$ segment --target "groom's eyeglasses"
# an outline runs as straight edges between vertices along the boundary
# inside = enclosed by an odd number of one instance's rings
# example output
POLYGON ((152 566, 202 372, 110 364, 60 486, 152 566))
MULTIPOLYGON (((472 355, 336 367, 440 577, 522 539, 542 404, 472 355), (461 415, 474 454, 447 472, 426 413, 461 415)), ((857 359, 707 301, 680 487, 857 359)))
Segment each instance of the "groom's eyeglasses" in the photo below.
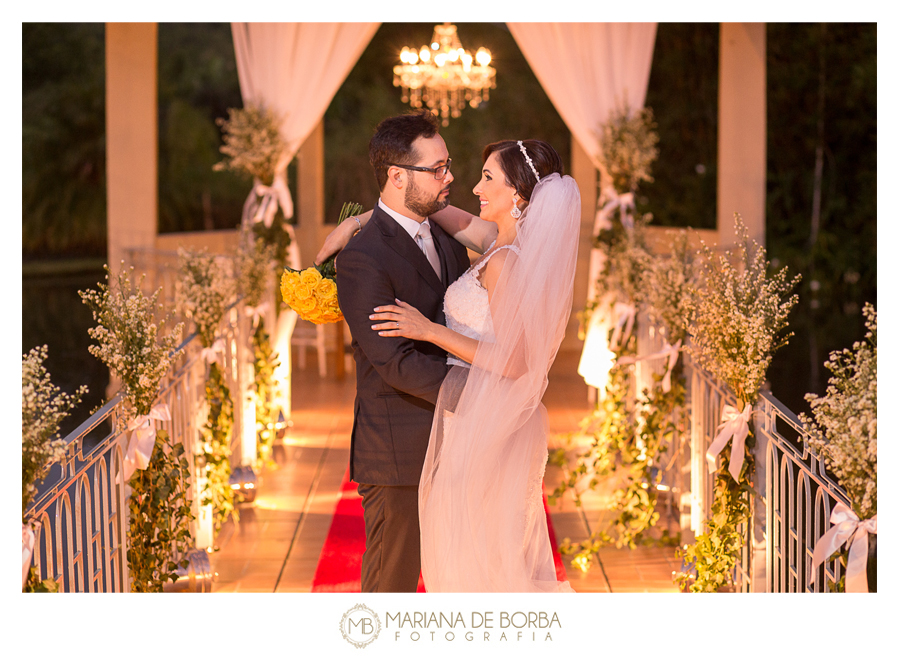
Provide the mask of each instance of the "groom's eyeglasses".
POLYGON ((410 170, 428 172, 433 174, 436 180, 442 180, 446 177, 450 170, 452 159, 448 157, 446 164, 431 168, 400 164, 388 163, 388 166, 394 166, 410 170))

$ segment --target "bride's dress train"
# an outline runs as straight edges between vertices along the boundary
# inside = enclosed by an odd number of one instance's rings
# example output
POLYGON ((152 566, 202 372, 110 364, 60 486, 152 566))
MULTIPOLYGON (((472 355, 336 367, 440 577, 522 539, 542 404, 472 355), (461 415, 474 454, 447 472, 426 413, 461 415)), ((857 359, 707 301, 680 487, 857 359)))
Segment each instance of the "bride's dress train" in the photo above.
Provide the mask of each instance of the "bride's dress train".
MULTIPOLYGON (((568 582, 558 583, 543 505, 542 482, 546 463, 548 427, 546 410, 540 402, 549 366, 544 355, 543 383, 526 376, 515 377, 486 374, 476 367, 483 361, 476 354, 475 369, 451 356, 449 360, 453 365, 441 389, 419 490, 419 506, 423 579, 428 592, 573 592, 568 582), (536 399, 522 405, 523 386, 540 389, 536 399)), ((446 325, 458 332, 490 343, 496 338, 487 293, 477 279, 482 268, 500 249, 489 254, 447 289, 445 300, 446 325)), ((522 256, 517 247, 500 247, 514 250, 506 262, 522 256)))

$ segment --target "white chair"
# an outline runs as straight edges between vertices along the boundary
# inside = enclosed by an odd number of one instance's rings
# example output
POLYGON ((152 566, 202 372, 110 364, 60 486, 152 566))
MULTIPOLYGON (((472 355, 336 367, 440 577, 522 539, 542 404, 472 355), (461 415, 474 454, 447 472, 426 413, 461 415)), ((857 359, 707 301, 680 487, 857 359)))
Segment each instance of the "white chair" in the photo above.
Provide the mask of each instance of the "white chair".
POLYGON ((325 333, 325 326, 312 323, 298 318, 291 339, 291 347, 298 347, 298 358, 297 362, 300 368, 306 368, 307 347, 315 347, 316 351, 318 369, 320 378, 325 378, 327 373, 325 333))

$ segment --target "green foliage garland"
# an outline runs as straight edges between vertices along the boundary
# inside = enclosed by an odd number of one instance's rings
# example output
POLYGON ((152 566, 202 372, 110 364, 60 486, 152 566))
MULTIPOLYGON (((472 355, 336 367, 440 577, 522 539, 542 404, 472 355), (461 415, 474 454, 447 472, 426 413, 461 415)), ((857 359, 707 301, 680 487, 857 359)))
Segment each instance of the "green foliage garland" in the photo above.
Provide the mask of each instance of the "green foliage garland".
MULTIPOLYGON (((583 424, 583 431, 591 435, 591 445, 587 452, 577 456, 574 469, 569 470, 564 450, 556 452, 552 461, 562 467, 567 476, 550 497, 554 502, 566 490, 575 489, 576 483, 590 471, 589 489, 595 488, 599 477, 610 476, 614 471, 624 475, 624 483, 613 495, 616 516, 607 527, 595 532, 586 540, 573 547, 566 538, 560 550, 564 553, 575 553, 573 563, 586 570, 590 563, 589 557, 605 544, 633 547, 648 540, 646 533, 660 519, 656 509, 657 459, 665 450, 663 439, 668 435, 666 411, 659 409, 657 394, 647 394, 642 404, 629 404, 633 386, 629 368, 617 364, 610 369, 604 395, 596 411, 583 424)), ((646 243, 645 228, 652 218, 648 215, 633 218, 629 209, 621 206, 612 221, 595 236, 594 247, 604 254, 604 266, 595 283, 595 301, 589 304, 579 316, 584 327, 594 311, 610 316, 617 301, 636 307, 644 301, 643 282, 653 260, 646 243)), ((651 181, 650 168, 658 153, 655 126, 649 107, 634 113, 626 106, 612 110, 599 135, 600 155, 606 181, 615 194, 606 187, 601 203, 614 196, 635 192, 641 181, 651 181)), ((633 355, 637 343, 633 334, 624 346, 612 346, 616 358, 633 355)), ((679 388, 665 400, 673 402, 679 388)), ((582 504, 576 491, 576 506, 582 504)))
POLYGON ((156 443, 148 468, 136 471, 129 481, 132 493, 129 499, 130 522, 127 531, 127 554, 132 592, 162 592, 166 580, 177 581, 177 567, 188 567, 187 555, 193 544, 188 524, 193 518, 190 501, 185 492, 190 478, 190 468, 182 442, 173 442, 166 431, 160 429, 156 434, 156 443), (178 561, 172 556, 181 556, 178 561))
POLYGON ((207 421, 200 430, 203 437, 202 452, 197 458, 198 464, 205 470, 206 484, 202 491, 201 505, 211 504, 213 509, 214 527, 216 534, 230 517, 237 521, 240 516, 234 502, 234 492, 230 485, 231 468, 230 464, 231 452, 230 443, 234 421, 233 401, 222 371, 217 362, 212 362, 210 366, 205 388, 208 411, 207 421))
POLYGON ((584 452, 576 456, 574 467, 569 468, 569 460, 565 449, 556 450, 550 456, 550 462, 562 468, 565 474, 564 478, 548 498, 550 503, 554 504, 558 498, 568 490, 576 491, 575 505, 581 507, 581 501, 577 494, 577 483, 590 472, 591 476, 587 486, 592 490, 598 483, 598 477, 609 475, 615 467, 616 459, 616 447, 627 441, 628 437, 633 435, 634 426, 627 408, 629 385, 627 369, 621 366, 615 366, 610 370, 605 395, 593 413, 582 421, 579 434, 592 437, 590 447, 584 452))
POLYGON ((745 539, 742 527, 749 529, 752 517, 752 502, 754 493, 749 477, 755 467, 752 449, 754 443, 752 433, 746 440, 747 452, 740 479, 736 482, 728 471, 731 451, 730 444, 722 453, 722 463, 715 475, 714 496, 706 526, 706 531, 696 536, 695 543, 677 551, 676 556, 684 561, 687 566, 693 565, 696 575, 685 571, 676 572, 673 579, 682 591, 699 592, 714 592, 734 588, 736 584, 733 576, 745 539))
MULTIPOLYGON (((273 257, 278 266, 277 271, 281 271, 287 264, 288 258, 288 251, 291 241, 291 237, 289 225, 280 207, 276 212, 270 227, 266 227, 264 222, 258 222, 253 225, 252 229, 254 237, 273 249, 273 257)), ((276 296, 278 289, 276 285, 276 296)))
MULTIPOLYGON (((704 290, 697 292, 692 301, 689 326, 692 342, 689 348, 697 363, 726 384, 736 395, 740 411, 756 402, 774 351, 786 343, 790 334, 778 336, 786 328, 788 315, 798 296, 789 294, 800 278, 789 280, 786 266, 769 277, 765 249, 750 240, 740 215, 735 214, 735 226, 740 242, 730 260, 728 254, 717 257, 704 245, 704 290)), ((695 592, 712 592, 736 586, 733 575, 747 535, 751 532, 756 493, 753 488, 755 431, 751 415, 750 431, 746 439, 745 460, 736 482, 728 470, 732 444, 720 453, 721 464, 715 475, 713 503, 705 532, 696 536, 694 545, 678 551, 686 569, 674 575, 674 581, 684 590, 695 592)))
MULTIPOLYGON (((574 555, 572 563, 586 571, 590 564, 590 556, 606 545, 614 545, 618 548, 661 543, 670 545, 676 542, 664 529, 659 540, 652 538, 649 533, 659 520, 656 485, 661 481, 661 458, 678 433, 684 431, 684 380, 681 366, 676 366, 670 391, 665 393, 659 385, 651 391, 645 390, 640 404, 629 411, 630 377, 626 366, 616 366, 611 369, 605 395, 594 414, 583 423, 582 432, 593 435, 590 449, 577 457, 575 467, 569 471, 565 450, 558 450, 552 456, 552 462, 564 469, 566 476, 548 499, 554 503, 566 490, 575 490, 578 480, 590 472, 594 473, 587 487, 593 489, 598 483, 598 477, 607 477, 616 472, 624 475, 624 482, 613 494, 615 516, 604 528, 594 532, 587 540, 573 545, 567 538, 560 547, 560 553, 574 555)), ((576 491, 575 506, 580 506, 581 502, 576 491)), ((657 376, 657 385, 662 376, 657 376)))
MULTIPOLYGON (((164 311, 157 303, 161 288, 148 299, 130 277, 134 270, 122 271, 111 281, 107 267, 107 284, 99 284, 99 290, 79 291, 83 300, 91 309, 98 324, 88 332, 100 344, 90 346, 91 353, 105 363, 122 382, 124 398, 118 429, 123 432, 128 421, 138 415, 148 414, 159 393, 160 381, 170 369, 178 352, 177 347, 183 326, 179 323, 169 332, 164 331, 167 319, 163 317, 157 325, 155 320, 156 310, 164 311)), ((129 525, 126 535, 127 556, 133 592, 160 592, 166 580, 177 580, 177 567, 187 565, 186 554, 190 547, 191 501, 187 496, 190 468, 182 443, 172 441, 166 431, 158 429, 147 469, 136 470, 128 482, 131 492, 129 499, 129 525)))
POLYGON ((274 372, 279 363, 272 349, 268 334, 265 329, 264 320, 260 318, 259 323, 253 335, 252 340, 254 353, 254 366, 256 394, 256 417, 258 440, 258 460, 261 467, 274 467, 272 452, 275 436, 275 425, 277 418, 277 409, 274 403, 274 372))
MULTIPOLYGON (((626 473, 626 483, 614 493, 615 509, 619 516, 610 524, 616 535, 601 533, 603 543, 614 543, 618 549, 625 545, 633 549, 639 544, 657 543, 646 534, 659 520, 657 487, 661 482, 662 475, 661 458, 679 434, 684 432, 684 405, 685 387, 680 373, 673 373, 671 390, 665 393, 659 385, 651 391, 644 390, 644 398, 639 406, 635 439, 624 443, 620 448, 621 464, 626 473)), ((669 537, 668 530, 663 530, 661 543, 672 544, 676 540, 669 537)))
MULTIPOLYGON (((201 501, 203 505, 211 504, 213 508, 214 528, 217 533, 228 516, 238 519, 230 482, 231 435, 234 422, 233 401, 222 371, 217 362, 213 361, 208 366, 205 393, 208 412, 206 421, 200 432, 202 438, 199 455, 195 455, 196 465, 204 471, 205 481, 201 501)), ((204 348, 210 348, 214 343, 228 304, 235 296, 234 280, 225 269, 223 260, 205 252, 197 253, 181 250, 179 254, 182 286, 179 295, 179 304, 195 323, 199 341, 204 348)))

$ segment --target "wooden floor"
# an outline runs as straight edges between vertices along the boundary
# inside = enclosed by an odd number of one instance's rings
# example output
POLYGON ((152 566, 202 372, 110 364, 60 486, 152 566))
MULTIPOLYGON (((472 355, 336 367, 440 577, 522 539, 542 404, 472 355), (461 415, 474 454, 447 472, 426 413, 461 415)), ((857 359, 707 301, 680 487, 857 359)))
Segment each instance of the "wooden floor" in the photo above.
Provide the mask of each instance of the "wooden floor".
MULTIPOLYGON (((292 426, 275 452, 276 468, 260 474, 256 501, 241 506, 239 524, 227 523, 220 533, 211 560, 215 576, 213 592, 309 592, 320 553, 338 497, 341 481, 348 463, 355 379, 351 371, 343 380, 335 379, 331 362, 326 379, 318 376, 313 352, 309 353, 306 370, 295 366, 292 387, 292 426)), ((627 549, 603 548, 586 573, 570 565, 567 556, 563 556, 569 580, 576 592, 676 592, 670 574, 678 568, 673 548, 649 548, 627 549)), ((549 414, 552 448, 562 446, 565 434, 575 431, 589 410, 587 387, 576 371, 579 354, 561 353, 553 366, 544 400, 549 414)), ((611 485, 584 495, 579 509, 568 496, 551 507, 551 516, 557 539, 584 540, 596 527, 608 502, 611 485)), ((560 477, 559 469, 548 465, 544 490, 551 492, 560 477)))

